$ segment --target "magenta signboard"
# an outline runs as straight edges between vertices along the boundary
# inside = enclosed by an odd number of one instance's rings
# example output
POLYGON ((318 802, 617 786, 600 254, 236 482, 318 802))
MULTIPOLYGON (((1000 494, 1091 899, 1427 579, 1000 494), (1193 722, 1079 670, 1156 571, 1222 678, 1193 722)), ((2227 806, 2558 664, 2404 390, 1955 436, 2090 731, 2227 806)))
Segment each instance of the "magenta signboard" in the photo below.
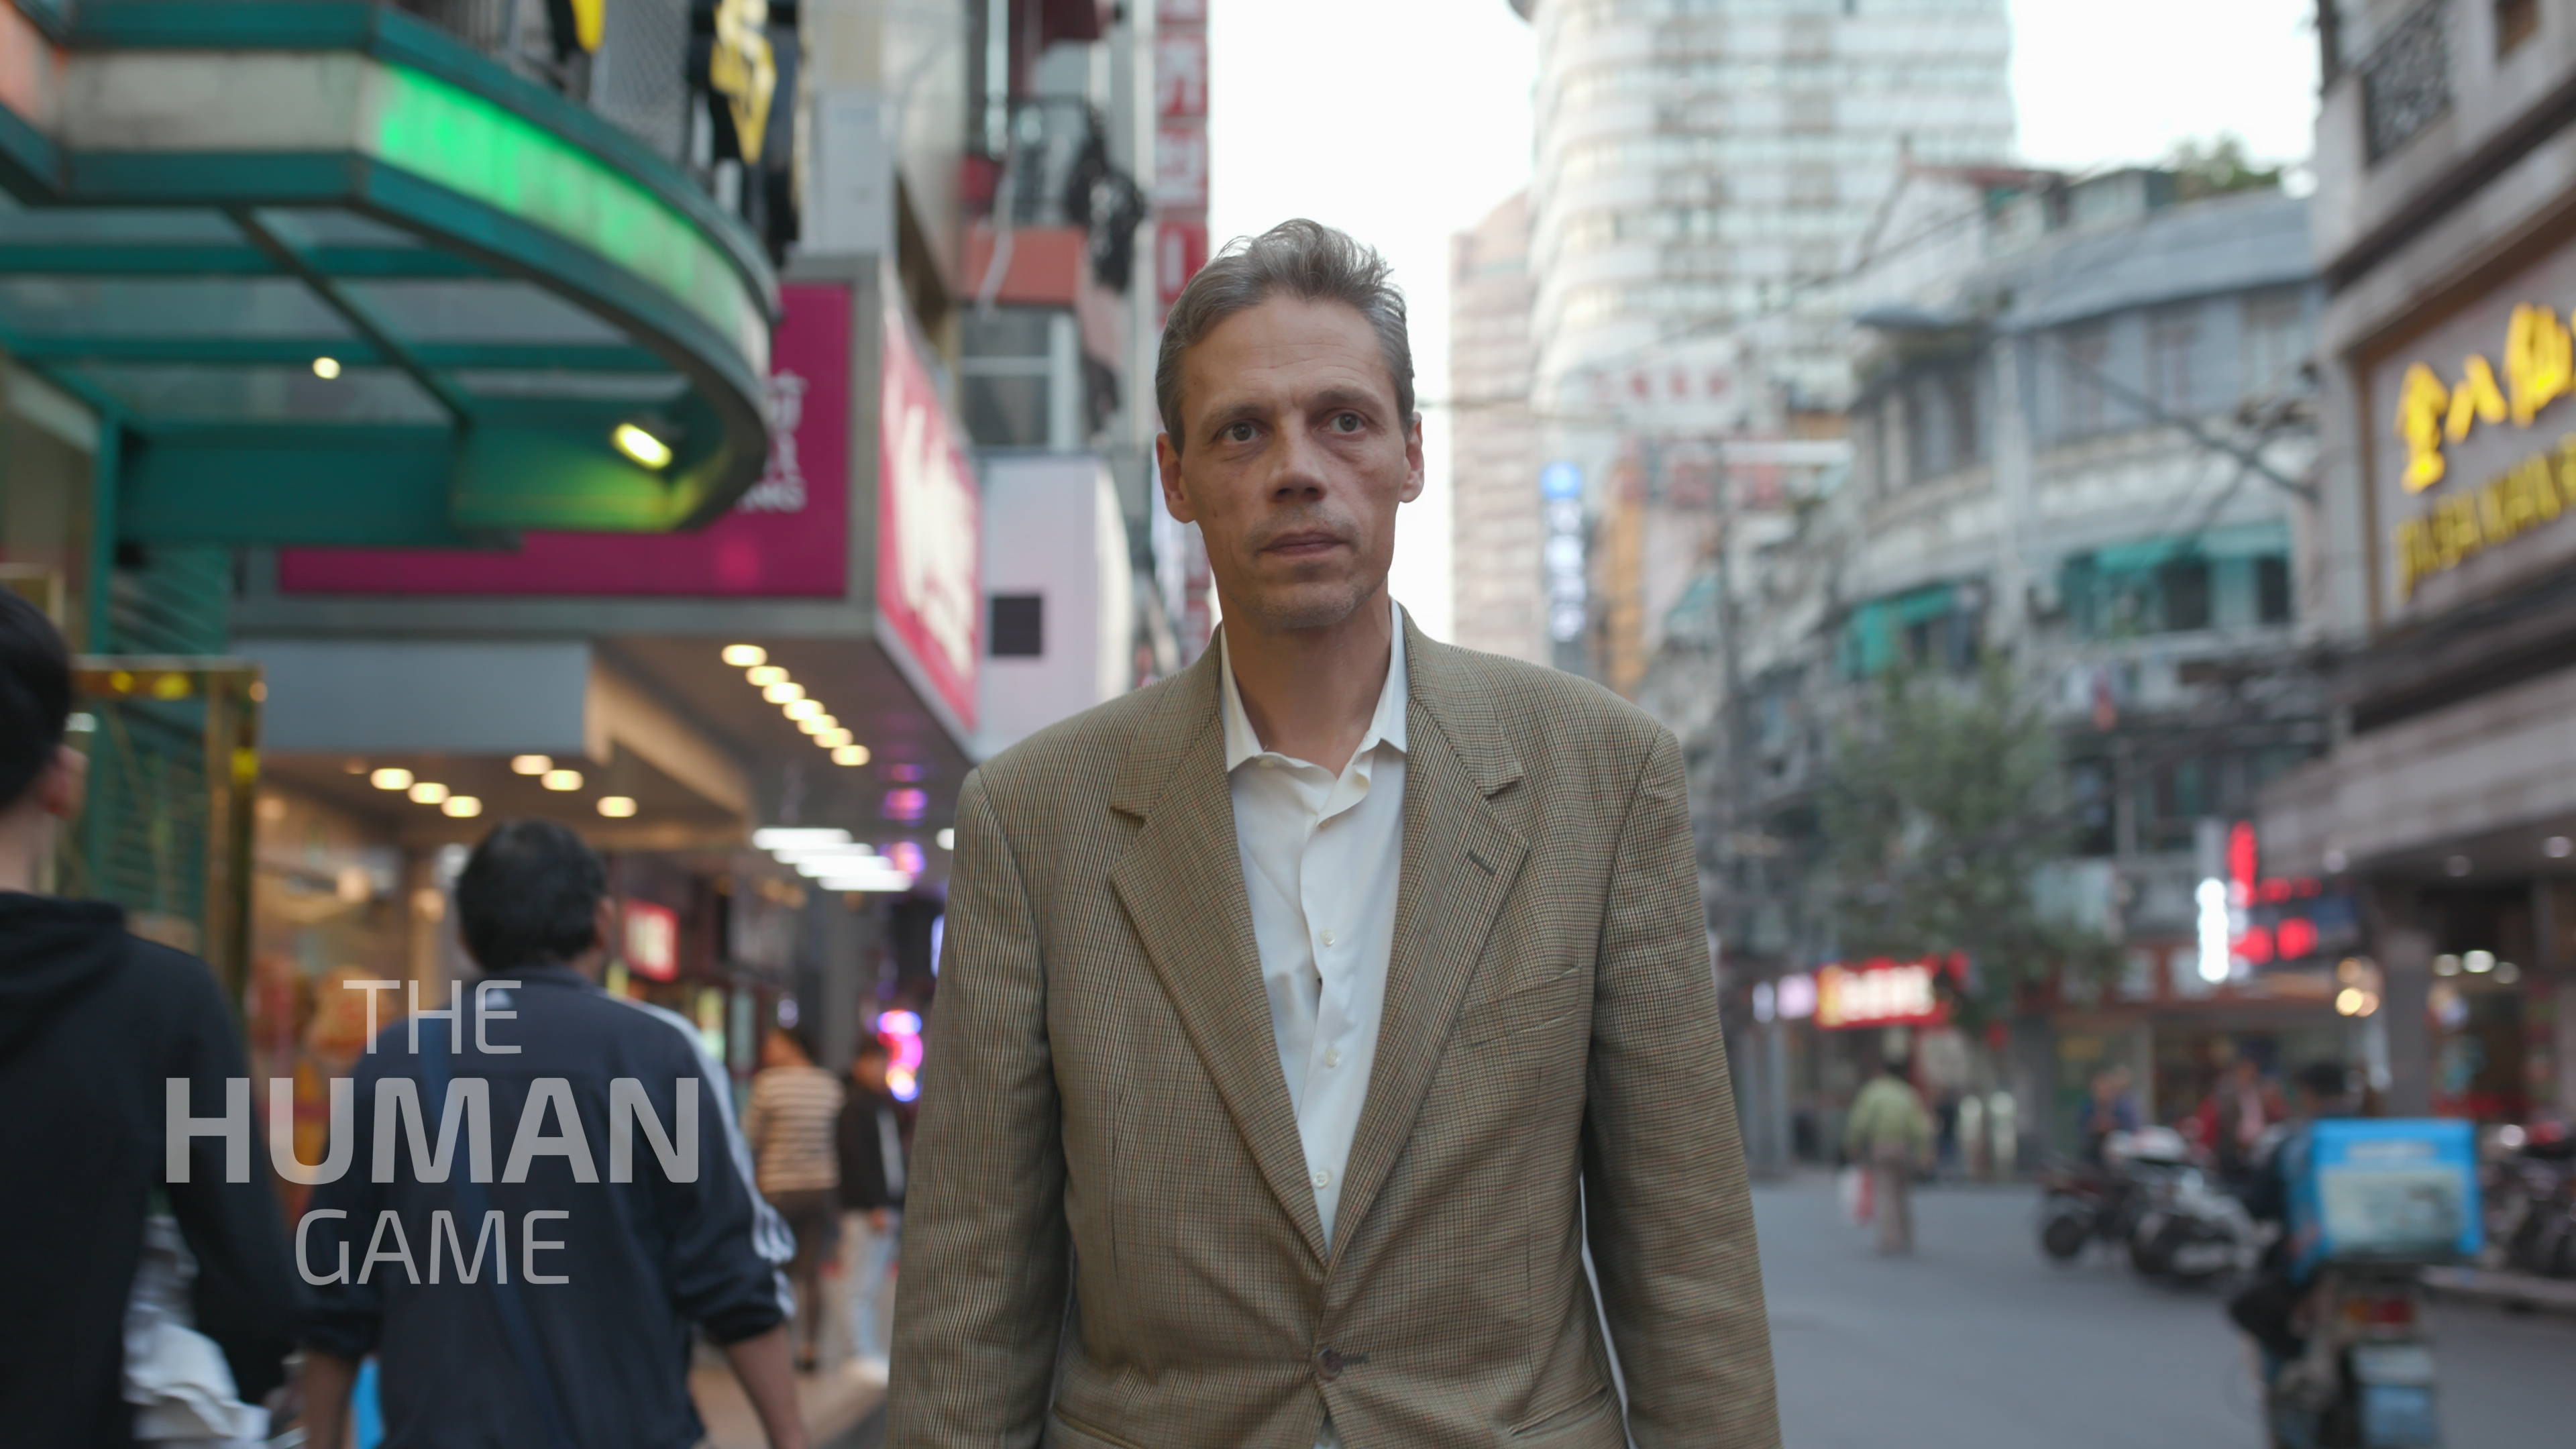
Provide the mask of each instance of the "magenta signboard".
POLYGON ((976 668, 980 650, 980 497, 973 472, 932 381, 916 353, 903 314, 891 306, 885 315, 879 441, 877 601, 879 615, 966 730, 976 727, 976 668))
POLYGON ((847 590, 849 419, 852 295, 846 285, 798 284, 781 287, 783 317, 774 335, 766 399, 773 445, 763 477, 726 515, 693 534, 528 533, 514 554, 450 550, 290 549, 279 552, 279 586, 284 592, 383 595, 790 597, 840 598, 847 590))

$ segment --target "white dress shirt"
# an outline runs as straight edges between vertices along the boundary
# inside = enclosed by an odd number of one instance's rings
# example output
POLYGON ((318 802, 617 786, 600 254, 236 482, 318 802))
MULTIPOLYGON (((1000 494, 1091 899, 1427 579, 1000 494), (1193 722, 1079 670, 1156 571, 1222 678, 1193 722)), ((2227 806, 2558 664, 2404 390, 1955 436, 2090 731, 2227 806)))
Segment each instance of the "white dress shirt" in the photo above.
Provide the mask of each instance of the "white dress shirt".
POLYGON ((1378 1043, 1401 874, 1407 697, 1402 613, 1389 602, 1395 625, 1388 672, 1368 731, 1339 775, 1263 747, 1243 708, 1229 655, 1220 654, 1226 757, 1239 853, 1281 1064, 1296 1116, 1321 1225, 1328 1242, 1378 1043))

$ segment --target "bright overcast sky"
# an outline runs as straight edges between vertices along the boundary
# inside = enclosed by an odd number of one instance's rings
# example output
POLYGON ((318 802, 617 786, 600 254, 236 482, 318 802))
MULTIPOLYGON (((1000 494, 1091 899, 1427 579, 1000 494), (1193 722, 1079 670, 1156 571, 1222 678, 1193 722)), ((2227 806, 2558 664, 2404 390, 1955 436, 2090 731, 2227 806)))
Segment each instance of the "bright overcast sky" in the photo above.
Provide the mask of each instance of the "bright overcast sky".
MULTIPOLYGON (((1211 232, 1218 242, 1300 214, 1346 228, 1386 253, 1410 302, 1418 391, 1429 401, 1446 394, 1448 239, 1528 181, 1534 43, 1530 30, 1502 0, 1211 0, 1211 232)), ((2306 156, 2317 69, 2307 0, 2165 0, 2154 6, 2113 5, 2106 0, 2010 0, 2016 29, 2013 83, 2025 159, 2075 169, 2162 157, 2177 140, 2234 131, 2257 158, 2287 160, 2306 156)), ((1426 409, 1429 488, 1401 522, 1392 589, 1432 634, 1446 636, 1451 618, 1446 413, 1426 409)))

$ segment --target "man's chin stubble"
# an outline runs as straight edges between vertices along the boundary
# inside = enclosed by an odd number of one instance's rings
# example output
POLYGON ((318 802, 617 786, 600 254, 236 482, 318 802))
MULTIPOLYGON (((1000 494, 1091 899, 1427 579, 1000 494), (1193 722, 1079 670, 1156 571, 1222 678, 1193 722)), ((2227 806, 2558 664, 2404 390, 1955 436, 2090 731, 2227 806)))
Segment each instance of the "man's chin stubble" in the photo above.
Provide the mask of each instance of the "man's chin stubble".
POLYGON ((1320 585, 1284 591, 1285 598, 1253 600, 1245 611, 1253 615, 1252 621, 1265 632, 1285 632, 1326 628, 1345 621, 1359 606, 1367 591, 1354 582, 1325 586, 1320 585))

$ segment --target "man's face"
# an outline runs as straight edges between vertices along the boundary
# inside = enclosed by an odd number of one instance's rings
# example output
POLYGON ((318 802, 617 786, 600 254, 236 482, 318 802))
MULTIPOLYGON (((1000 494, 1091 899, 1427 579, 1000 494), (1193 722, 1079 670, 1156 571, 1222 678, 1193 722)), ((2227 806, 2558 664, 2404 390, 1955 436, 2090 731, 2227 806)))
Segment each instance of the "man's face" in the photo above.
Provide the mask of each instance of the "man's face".
POLYGON ((1181 417, 1157 443, 1166 505, 1177 520, 1200 524, 1224 612, 1262 630, 1311 629, 1336 624, 1383 589, 1393 551, 1397 507, 1419 496, 1424 480, 1419 420, 1398 415, 1394 385, 1372 326, 1357 310, 1341 304, 1275 296, 1224 320, 1188 349, 1181 360, 1181 417))

